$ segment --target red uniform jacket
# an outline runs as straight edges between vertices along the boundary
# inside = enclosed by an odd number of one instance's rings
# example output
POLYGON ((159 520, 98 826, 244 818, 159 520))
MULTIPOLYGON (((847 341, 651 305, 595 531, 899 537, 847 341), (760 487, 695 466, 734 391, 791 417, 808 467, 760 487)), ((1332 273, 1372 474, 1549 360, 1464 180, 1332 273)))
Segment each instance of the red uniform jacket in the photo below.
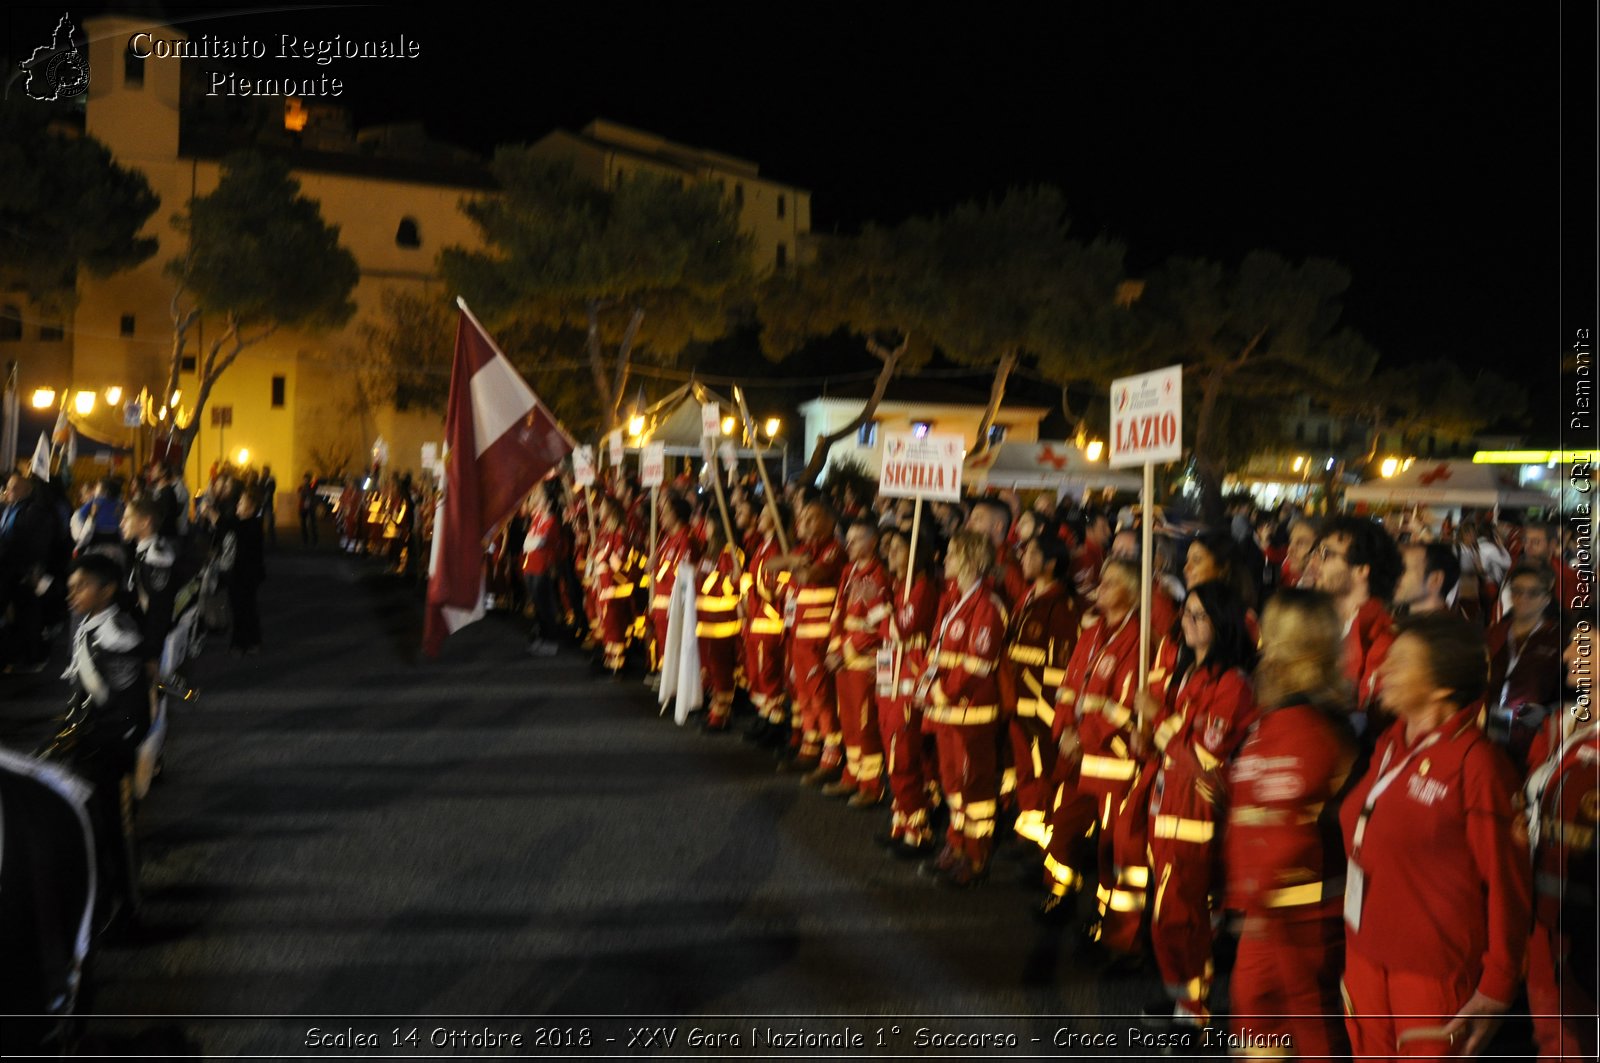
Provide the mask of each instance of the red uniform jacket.
POLYGON ((1068 727, 1075 727, 1083 756, 1079 768, 1079 789, 1098 796, 1117 792, 1134 777, 1137 767, 1129 743, 1135 712, 1139 640, 1139 613, 1132 609, 1116 629, 1110 629, 1097 612, 1086 613, 1058 695, 1053 733, 1058 740, 1068 727))
POLYGON ((770 561, 779 554, 780 549, 776 536, 767 536, 750 554, 740 584, 748 635, 776 639, 783 635, 783 618, 779 598, 781 587, 788 583, 788 574, 775 571, 770 566, 770 561))
POLYGON ((1587 975, 1593 980, 1594 933, 1596 912, 1596 831, 1600 821, 1600 723, 1578 724, 1564 736, 1559 729, 1570 710, 1563 708, 1549 719, 1534 740, 1529 759, 1530 774, 1525 790, 1533 844, 1532 857, 1535 875, 1535 918, 1541 927, 1586 945, 1591 962, 1587 975))
POLYGON ((1356 709, 1367 710, 1379 695, 1379 670, 1395 637, 1392 618, 1380 600, 1370 599, 1361 606, 1345 635, 1345 670, 1356 691, 1356 709))
POLYGON ((918 678, 926 671, 928 650, 938 617, 943 584, 937 577, 924 573, 917 573, 910 595, 906 597, 903 577, 893 582, 891 588, 894 614, 884 621, 884 634, 898 652, 898 674, 894 683, 894 697, 912 696, 918 678))
POLYGON ((840 581, 831 621, 829 653, 841 656, 845 670, 872 671, 876 668, 876 653, 884 641, 884 626, 892 611, 889 578, 881 562, 875 556, 863 561, 850 563, 845 569, 840 581))
POLYGON ((657 545, 654 570, 651 581, 651 611, 665 613, 669 608, 672 589, 681 563, 687 560, 692 564, 697 561, 698 555, 687 529, 680 527, 662 537, 657 545))
POLYGON ((738 615, 740 568, 740 559, 735 548, 725 546, 717 558, 703 557, 695 564, 699 582, 696 601, 697 611, 696 636, 702 640, 727 640, 731 643, 741 634, 743 625, 738 615))
POLYGON ((1153 839, 1173 838, 1184 841, 1207 842, 1213 841, 1215 811, 1219 796, 1213 781, 1243 742, 1255 718, 1255 700, 1249 678, 1238 668, 1222 672, 1203 667, 1192 668, 1172 691, 1153 737, 1162 762, 1151 797, 1149 836, 1153 839))
POLYGON ((522 546, 521 572, 525 575, 543 575, 553 568, 560 553, 561 539, 555 517, 547 510, 535 511, 531 516, 528 530, 522 546))
POLYGON ((1081 619, 1081 611, 1076 598, 1062 582, 1054 581, 1042 591, 1029 586, 1013 613, 1009 627, 1007 655, 1001 667, 1002 705, 1006 713, 1022 719, 1036 719, 1048 728, 1054 724, 1057 689, 1065 677, 1065 669, 1074 648, 1081 619))
POLYGON ((1447 977, 1466 970, 1476 979, 1478 992, 1509 1005, 1520 985, 1531 922, 1531 876, 1525 824, 1514 769, 1504 753, 1487 738, 1479 724, 1480 705, 1475 703, 1455 714, 1438 729, 1408 745, 1404 721, 1397 721, 1378 741, 1367 773, 1345 800, 1340 813, 1347 853, 1361 867, 1365 885, 1360 927, 1347 933, 1347 949, 1373 964, 1389 970, 1447 977), (1395 778, 1376 801, 1359 845, 1353 839, 1359 817, 1386 765, 1395 778))
POLYGON ((1014 609, 1016 605, 1029 590, 1029 584, 1023 576, 1019 564, 1009 552, 1009 546, 1002 546, 997 554, 994 565, 989 577, 994 591, 1000 598, 1007 611, 1014 609))
POLYGON ((1262 712, 1248 734, 1228 774, 1229 806, 1224 842, 1227 907, 1252 915, 1289 919, 1336 917, 1343 900, 1345 856, 1336 821, 1324 808, 1344 785, 1355 756, 1355 743, 1347 725, 1312 705, 1295 705, 1262 712))
POLYGON ((795 611, 793 638, 799 643, 816 643, 819 655, 824 652, 832 631, 832 614, 837 595, 838 583, 844 563, 843 548, 831 534, 819 541, 800 545, 796 551, 806 557, 806 579, 801 579, 797 571, 790 582, 795 611))
POLYGON ((929 723, 964 726, 991 724, 1000 719, 998 665, 1005 644, 1006 608, 987 582, 981 581, 966 594, 958 591, 936 625, 931 654, 932 684, 926 696, 924 714, 929 723))
POLYGON ((642 559, 633 546, 627 529, 619 528, 610 532, 602 530, 598 531, 595 559, 595 589, 597 597, 603 601, 623 600, 631 597, 642 570, 642 559))
POLYGON ((1490 676, 1487 697, 1490 702, 1512 706, 1538 705, 1553 709, 1559 701, 1561 694, 1561 639, 1555 623, 1544 617, 1520 645, 1513 646, 1509 637, 1511 618, 1507 617, 1487 630, 1486 641, 1490 664, 1490 676))

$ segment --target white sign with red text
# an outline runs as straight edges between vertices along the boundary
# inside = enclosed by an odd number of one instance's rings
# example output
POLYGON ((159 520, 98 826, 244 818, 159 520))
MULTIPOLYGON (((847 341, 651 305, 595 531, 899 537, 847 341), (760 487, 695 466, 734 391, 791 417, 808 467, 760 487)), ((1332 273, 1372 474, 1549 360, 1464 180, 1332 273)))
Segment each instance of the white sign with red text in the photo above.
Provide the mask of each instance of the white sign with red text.
POLYGON ((911 431, 884 434, 879 492, 883 497, 916 498, 959 502, 965 445, 963 436, 926 434, 920 437, 911 431))
POLYGON ((1136 376, 1114 379, 1110 390, 1111 426, 1110 467, 1116 468, 1180 460, 1182 451, 1182 368, 1179 364, 1136 376))
POLYGON ((608 455, 612 468, 619 468, 623 465, 624 451, 623 435, 621 429, 616 429, 607 435, 608 455))
POLYGON ((703 437, 712 438, 720 436, 722 417, 719 405, 714 402, 701 403, 703 437))
POLYGON ((659 487, 664 481, 664 443, 660 442, 648 443, 643 449, 641 456, 641 484, 645 487, 659 487))
POLYGON ((574 481, 578 487, 585 488, 592 486, 595 481, 595 460, 594 447, 587 445, 583 445, 574 449, 572 454, 574 481))

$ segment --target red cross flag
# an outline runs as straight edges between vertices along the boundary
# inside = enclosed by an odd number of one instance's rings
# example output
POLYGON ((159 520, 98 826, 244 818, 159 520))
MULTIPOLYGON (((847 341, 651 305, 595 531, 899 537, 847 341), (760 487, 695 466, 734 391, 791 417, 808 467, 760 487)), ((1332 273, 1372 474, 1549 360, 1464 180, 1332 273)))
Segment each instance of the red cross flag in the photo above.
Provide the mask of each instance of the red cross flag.
POLYGON ((461 299, 446 423, 443 490, 436 515, 423 641, 424 653, 436 657, 445 637, 483 615, 484 552, 487 539, 536 485, 574 449, 571 437, 527 385, 461 299))

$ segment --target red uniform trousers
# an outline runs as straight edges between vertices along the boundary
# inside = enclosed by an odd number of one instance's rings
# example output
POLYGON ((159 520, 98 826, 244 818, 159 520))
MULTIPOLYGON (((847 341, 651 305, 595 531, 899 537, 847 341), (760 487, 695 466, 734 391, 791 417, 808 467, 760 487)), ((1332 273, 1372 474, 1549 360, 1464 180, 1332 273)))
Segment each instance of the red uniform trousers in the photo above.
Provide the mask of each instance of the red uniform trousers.
POLYGON ((946 843, 948 847, 962 854, 974 869, 986 868, 992 847, 998 799, 998 725, 996 721, 982 724, 932 724, 936 744, 940 780, 949 812, 946 843))
POLYGON ((1528 956, 1529 966, 1526 985, 1539 1060, 1595 1060, 1597 1052, 1595 1018, 1596 1002, 1580 983, 1569 967, 1562 973, 1564 955, 1571 947, 1555 928, 1536 922, 1530 940, 1528 956))
POLYGON ((1283 1040, 1286 1044, 1239 1050, 1239 1055, 1261 1058, 1292 1058, 1302 1061, 1349 1058, 1350 1046, 1339 1016, 1339 975, 1345 959, 1344 928, 1338 900, 1299 909, 1293 917, 1246 916, 1231 977, 1230 1028, 1235 1035, 1255 1037, 1261 1041, 1283 1040))
POLYGON ((1477 989, 1480 973, 1462 967, 1443 979, 1440 975, 1388 970, 1351 951, 1345 955, 1344 993, 1345 1021, 1353 1054, 1364 1060, 1396 1059, 1445 1059, 1461 1057, 1467 1040, 1465 1033, 1458 1034, 1453 1042, 1436 1032, 1451 1020, 1477 989))
POLYGON ((701 636, 698 641, 704 687, 711 693, 708 711, 708 724, 714 727, 726 725, 731 715, 736 686, 739 640, 738 636, 718 637, 701 636))
POLYGON ((837 694, 837 714, 845 755, 844 781, 857 783, 860 793, 882 796, 884 756, 879 733, 876 687, 875 659, 869 658, 863 663, 850 661, 847 653, 846 665, 835 674, 834 681, 837 694))
POLYGON ((1098 779, 1088 780, 1085 789, 1094 794, 1098 801, 1097 871, 1098 875, 1097 904, 1100 917, 1100 930, 1097 940, 1107 948, 1126 953, 1141 951, 1140 935, 1149 873, 1145 828, 1151 779, 1136 777, 1125 781, 1098 779))
POLYGON ((660 672, 663 664, 662 658, 667 642, 668 620, 668 610, 666 606, 657 606, 653 600, 648 613, 649 617, 652 637, 650 641, 650 671, 660 672))
POLYGON ((1048 813, 1044 867, 1047 888, 1055 895, 1062 896, 1082 890, 1085 882, 1084 868, 1093 860, 1092 840, 1100 811, 1095 796, 1082 790, 1076 764, 1061 762, 1058 757, 1052 803, 1048 813))
POLYGON ((759 634, 746 631, 743 640, 743 663, 745 679, 752 704, 760 716, 770 724, 781 726, 787 722, 784 701, 785 688, 782 671, 783 653, 783 639, 780 626, 778 634, 759 634))
POLYGON ((1042 846, 1047 836, 1044 826, 1049 817, 1049 806, 1053 790, 1051 779, 1057 754, 1057 747, 1048 727, 1031 718, 1013 717, 1007 721, 1005 739, 1009 744, 1018 813, 1017 833, 1042 846))
POLYGON ((820 757, 823 766, 836 766, 842 761, 833 676, 825 666, 828 638, 805 638, 793 637, 789 649, 790 671, 800 736, 799 756, 807 760, 820 757))
POLYGON ((1197 833, 1181 837, 1163 836, 1182 832, 1163 830, 1162 816, 1152 826, 1149 848, 1153 889, 1150 926, 1151 948, 1167 993, 1175 1002, 1174 1019, 1205 1026, 1211 1020, 1207 1005, 1213 978, 1213 932, 1209 899, 1219 859, 1209 836, 1202 841, 1197 833))
POLYGON ((603 589, 598 596, 599 618, 599 633, 604 646, 605 666, 610 669, 617 670, 623 666, 627 645, 634 623, 633 603, 629 597, 608 597, 610 589, 603 589))
POLYGON ((924 759, 921 714, 915 710, 912 696, 906 695, 879 699, 877 720, 892 802, 891 835, 913 845, 921 844, 929 839, 928 814, 927 772, 924 759))

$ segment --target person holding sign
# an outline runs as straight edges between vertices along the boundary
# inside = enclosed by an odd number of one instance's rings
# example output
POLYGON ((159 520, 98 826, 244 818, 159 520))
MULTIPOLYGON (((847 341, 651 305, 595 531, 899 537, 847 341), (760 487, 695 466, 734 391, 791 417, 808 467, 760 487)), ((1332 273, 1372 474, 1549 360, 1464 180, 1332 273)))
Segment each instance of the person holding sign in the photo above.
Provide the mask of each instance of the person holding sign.
POLYGON ((931 867, 950 887, 968 888, 986 879, 997 812, 999 778, 997 760, 1000 716, 998 666, 1005 645, 1006 610, 986 579, 993 563, 993 549, 983 534, 964 530, 951 539, 944 569, 950 585, 918 694, 927 721, 932 724, 938 753, 939 777, 950 815, 945 848, 931 867))
POLYGON ((1132 748, 1139 667, 1139 569, 1134 563, 1115 558, 1104 564, 1095 594, 1095 610, 1085 621, 1058 693, 1053 732, 1061 756, 1056 775, 1065 788, 1056 810, 1047 868, 1058 867, 1056 897, 1070 893, 1080 857, 1072 848, 1085 831, 1078 825, 1084 797, 1094 802, 1099 829, 1098 856, 1097 922, 1089 927, 1089 939, 1100 943, 1120 963, 1136 957, 1149 872, 1144 851, 1119 851, 1116 844, 1118 816, 1145 815, 1144 807, 1123 809, 1138 768, 1132 748))
POLYGON ((763 507, 756 518, 757 538, 749 554, 740 583, 745 630, 743 645, 744 678, 757 718, 745 738, 762 746, 783 746, 787 734, 788 718, 784 687, 784 620, 779 600, 790 574, 777 571, 773 564, 782 554, 777 532, 778 522, 789 523, 786 503, 763 507))
POLYGON ((880 733, 893 804, 890 830, 874 839, 898 859, 918 859, 932 854, 933 836, 929 823, 928 770, 924 762, 921 711, 913 696, 917 681, 928 668, 928 649, 938 615, 943 584, 934 565, 929 539, 921 539, 914 559, 908 534, 893 528, 883 535, 883 548, 887 571, 891 574, 892 613, 884 622, 885 649, 879 651, 878 708, 880 733))
POLYGON ((850 563, 843 573, 833 613, 827 664, 834 677, 838 701, 838 714, 845 751, 845 770, 840 780, 822 790, 826 796, 849 796, 852 807, 867 808, 878 804, 883 798, 883 750, 880 742, 875 684, 878 652, 883 643, 882 628, 891 611, 889 578, 877 556, 878 529, 869 519, 853 519, 846 534, 846 550, 850 563))
POLYGON ((1464 618, 1427 613, 1402 624, 1382 666, 1383 699, 1396 721, 1378 740, 1368 772, 1343 803, 1340 816, 1348 859, 1345 891, 1347 1024, 1355 1056, 1423 1055, 1441 1058, 1480 1053, 1519 991, 1531 923, 1531 872, 1528 831, 1514 767, 1478 724, 1488 674, 1481 635, 1464 618))

